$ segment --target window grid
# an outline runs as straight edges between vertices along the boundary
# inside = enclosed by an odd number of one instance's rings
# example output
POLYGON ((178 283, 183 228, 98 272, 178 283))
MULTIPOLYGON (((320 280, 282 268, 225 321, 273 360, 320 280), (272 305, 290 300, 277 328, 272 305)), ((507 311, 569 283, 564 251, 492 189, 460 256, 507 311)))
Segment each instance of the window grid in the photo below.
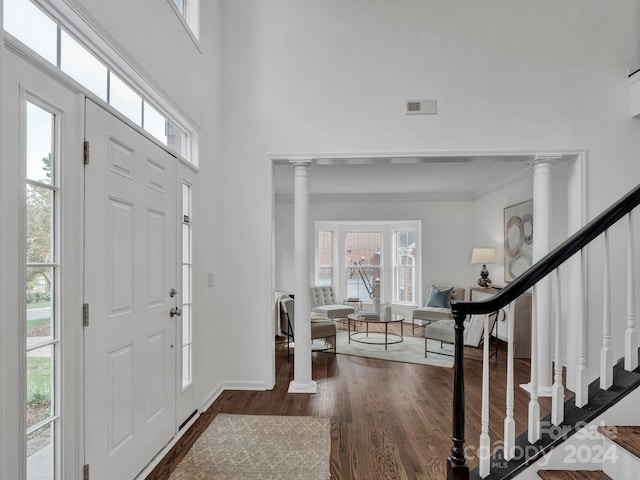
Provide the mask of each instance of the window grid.
POLYGON ((38 473, 38 478, 55 479, 57 475, 59 407, 59 384, 60 380, 58 354, 60 349, 58 304, 60 271, 58 227, 59 211, 58 164, 58 149, 55 142, 59 121, 58 116, 27 100, 26 105, 26 158, 25 205, 26 231, 25 286, 26 348, 25 393, 27 472, 28 479, 38 473), (46 456, 47 461, 42 464, 31 456, 44 448, 49 448, 52 453, 46 456))
POLYGON ((415 229, 394 230, 394 266, 394 302, 401 304, 408 304, 413 305, 415 301, 415 229))
POLYGON ((192 291, 192 279, 193 275, 192 254, 192 190, 190 185, 183 183, 182 188, 182 304, 182 316, 180 317, 182 322, 182 385, 183 389, 189 386, 193 380, 193 344, 192 291))
POLYGON ((382 280, 383 276, 382 261, 382 232, 345 232, 345 262, 347 282, 346 298, 357 298, 364 299, 376 297, 380 298, 382 291, 382 280))
POLYGON ((333 242, 334 236, 332 231, 318 231, 318 263, 316 285, 321 286, 329 286, 333 285, 333 266, 334 262, 333 247, 333 242))

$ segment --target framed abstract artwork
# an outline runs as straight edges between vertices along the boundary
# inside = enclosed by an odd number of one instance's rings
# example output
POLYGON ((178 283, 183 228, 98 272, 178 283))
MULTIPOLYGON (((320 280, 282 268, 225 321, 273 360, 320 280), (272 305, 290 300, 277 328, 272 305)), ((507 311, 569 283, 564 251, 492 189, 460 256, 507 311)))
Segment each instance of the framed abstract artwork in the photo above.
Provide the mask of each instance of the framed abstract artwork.
POLYGON ((505 282, 510 282, 526 271, 532 264, 533 224, 533 201, 531 200, 504 208, 504 278, 505 282))

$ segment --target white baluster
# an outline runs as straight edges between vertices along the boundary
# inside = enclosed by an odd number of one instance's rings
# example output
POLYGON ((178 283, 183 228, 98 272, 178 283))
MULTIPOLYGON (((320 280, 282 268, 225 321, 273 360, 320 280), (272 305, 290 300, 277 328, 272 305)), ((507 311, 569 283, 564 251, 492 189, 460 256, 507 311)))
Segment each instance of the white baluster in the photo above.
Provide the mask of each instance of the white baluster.
POLYGON ((513 350, 514 346, 514 312, 515 314, 514 301, 509 306, 507 349, 507 374, 506 397, 506 416, 504 420, 504 458, 510 461, 515 455, 515 431, 514 408, 514 354, 513 350))
POLYGON ((489 320, 489 315, 485 315, 484 324, 483 366, 482 408, 481 427, 481 432, 479 444, 479 473, 481 478, 484 478, 490 474, 490 458, 491 454, 489 430, 489 357, 490 343, 489 320))
POLYGON ((629 227, 628 238, 628 262, 627 295, 627 321, 625 335, 625 370, 631 371, 638 367, 638 339, 635 324, 635 267, 633 219, 630 212, 628 218, 629 227))
POLYGON ((600 359, 600 388, 605 390, 611 387, 613 383, 613 359, 611 347, 611 320, 610 297, 610 279, 609 240, 608 231, 604 231, 604 253, 603 306, 602 329, 602 343, 600 359))
POLYGON ((587 329, 587 323, 585 303, 586 295, 585 291, 586 287, 585 276, 586 255, 584 249, 580 251, 580 269, 581 267, 580 278, 581 285, 580 293, 580 319, 578 333, 578 353, 576 376, 576 382, 575 403, 577 407, 582 408, 588 403, 588 386, 589 378, 587 364, 587 339, 586 335, 587 329))
POLYGON ((530 394, 530 399, 528 409, 528 441, 533 444, 541 438, 540 411, 540 407, 538 399, 538 364, 537 360, 538 354, 538 333, 537 328, 538 324, 536 302, 536 285, 533 289, 532 316, 531 337, 531 367, 530 394))
POLYGON ((552 389, 552 425, 560 425, 564 419, 564 389, 562 381, 561 341, 562 329, 561 304, 561 285, 559 267, 555 271, 556 294, 555 311, 555 340, 554 381, 552 389))

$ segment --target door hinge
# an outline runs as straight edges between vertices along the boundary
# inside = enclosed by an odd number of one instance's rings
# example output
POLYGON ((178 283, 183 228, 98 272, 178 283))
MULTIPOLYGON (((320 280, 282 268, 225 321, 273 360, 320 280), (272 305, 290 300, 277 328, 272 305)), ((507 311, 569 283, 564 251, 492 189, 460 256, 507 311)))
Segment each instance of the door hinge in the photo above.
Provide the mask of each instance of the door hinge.
POLYGON ((89 464, 85 464, 83 467, 83 480, 89 480, 89 464))
POLYGON ((89 325, 89 305, 88 303, 84 303, 83 306, 83 311, 82 315, 83 319, 83 325, 84 327, 88 327, 89 325))
POLYGON ((84 165, 89 165, 90 159, 90 142, 86 139, 83 144, 83 153, 84 165))

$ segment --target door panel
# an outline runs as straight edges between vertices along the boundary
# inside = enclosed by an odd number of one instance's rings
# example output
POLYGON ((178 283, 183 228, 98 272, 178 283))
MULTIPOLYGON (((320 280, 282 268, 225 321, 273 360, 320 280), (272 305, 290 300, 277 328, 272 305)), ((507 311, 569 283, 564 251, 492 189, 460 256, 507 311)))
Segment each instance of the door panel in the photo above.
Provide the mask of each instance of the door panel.
POLYGON ((85 302, 89 304, 90 324, 85 329, 85 415, 86 461, 89 465, 92 479, 134 478, 176 433, 176 318, 171 318, 169 312, 176 302, 170 296, 170 289, 176 287, 177 273, 176 158, 91 101, 86 102, 86 138, 90 142, 91 160, 85 171, 85 267, 86 271, 85 302))

